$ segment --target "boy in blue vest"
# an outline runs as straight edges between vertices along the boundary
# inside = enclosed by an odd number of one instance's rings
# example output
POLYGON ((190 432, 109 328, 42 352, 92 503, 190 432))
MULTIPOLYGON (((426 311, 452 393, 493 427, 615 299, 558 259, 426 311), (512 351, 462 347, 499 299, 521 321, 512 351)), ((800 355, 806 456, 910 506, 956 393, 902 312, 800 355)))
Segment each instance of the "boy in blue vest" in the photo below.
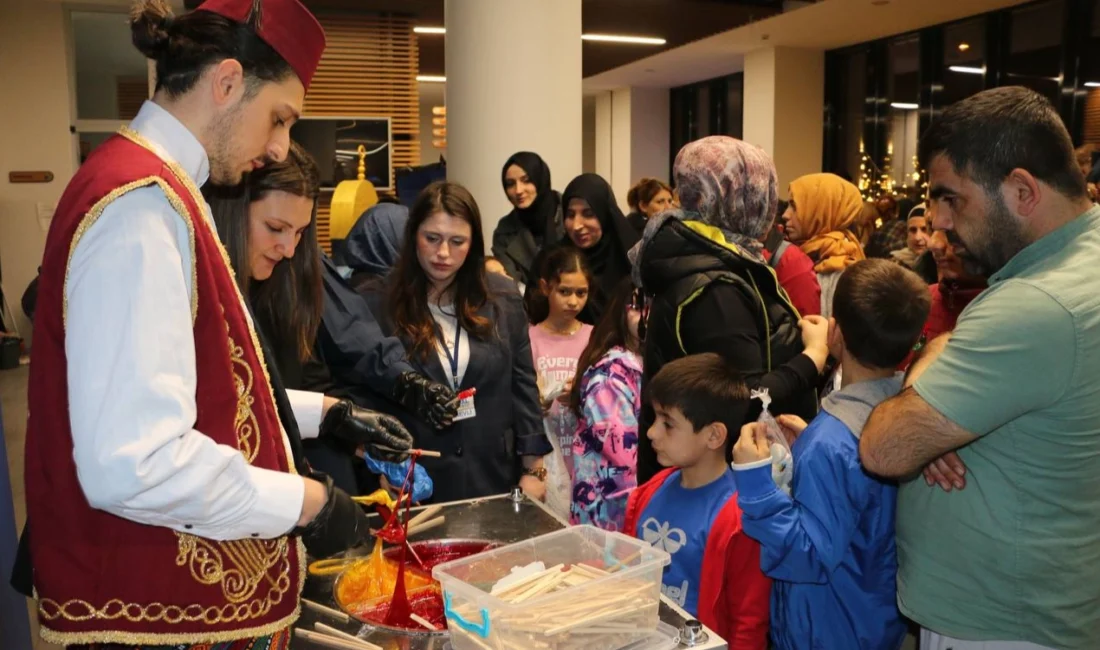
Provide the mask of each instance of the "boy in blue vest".
POLYGON ((873 259, 851 265, 839 280, 834 298, 833 317, 827 324, 830 353, 841 361, 842 388, 823 399, 821 412, 808 426, 796 418, 779 418, 798 437, 793 446, 794 469, 790 496, 776 487, 771 476, 771 454, 765 426, 757 422, 743 427, 734 450, 734 471, 745 534, 761 543, 761 568, 773 581, 771 608, 771 638, 777 650, 821 648, 852 650, 896 650, 905 638, 906 626, 896 605, 895 485, 869 476, 859 462, 859 436, 874 406, 898 393, 903 382, 895 370, 915 344, 930 310, 929 290, 916 274, 890 261, 873 259))

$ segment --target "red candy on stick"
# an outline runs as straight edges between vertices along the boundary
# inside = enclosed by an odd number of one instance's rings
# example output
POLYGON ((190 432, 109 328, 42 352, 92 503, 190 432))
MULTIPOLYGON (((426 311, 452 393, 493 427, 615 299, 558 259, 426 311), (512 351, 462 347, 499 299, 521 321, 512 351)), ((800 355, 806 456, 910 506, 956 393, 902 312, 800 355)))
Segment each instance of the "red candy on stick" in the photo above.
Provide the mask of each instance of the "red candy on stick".
POLYGON ((385 625, 405 627, 409 624, 412 611, 405 586, 405 570, 407 559, 407 531, 411 499, 405 500, 405 520, 401 522, 399 516, 400 507, 407 494, 411 497, 413 478, 416 461, 419 456, 418 452, 413 452, 407 473, 397 498, 397 505, 392 512, 389 519, 377 535, 387 542, 400 545, 399 564, 394 593, 385 621, 385 625))

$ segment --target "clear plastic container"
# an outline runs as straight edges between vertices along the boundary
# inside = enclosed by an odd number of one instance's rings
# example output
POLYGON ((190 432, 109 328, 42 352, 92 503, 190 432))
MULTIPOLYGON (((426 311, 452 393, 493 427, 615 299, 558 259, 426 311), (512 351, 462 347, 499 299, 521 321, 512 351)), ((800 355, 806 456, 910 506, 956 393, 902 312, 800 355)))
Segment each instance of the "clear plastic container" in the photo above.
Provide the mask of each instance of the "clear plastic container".
POLYGON ((543 649, 616 650, 651 637, 658 627, 661 579, 664 567, 670 563, 670 555, 638 539, 588 526, 575 526, 434 567, 433 576, 443 588, 445 612, 454 650, 539 650, 543 649), (493 586, 517 567, 526 567, 540 561, 546 569, 533 571, 531 576, 493 595, 493 586))

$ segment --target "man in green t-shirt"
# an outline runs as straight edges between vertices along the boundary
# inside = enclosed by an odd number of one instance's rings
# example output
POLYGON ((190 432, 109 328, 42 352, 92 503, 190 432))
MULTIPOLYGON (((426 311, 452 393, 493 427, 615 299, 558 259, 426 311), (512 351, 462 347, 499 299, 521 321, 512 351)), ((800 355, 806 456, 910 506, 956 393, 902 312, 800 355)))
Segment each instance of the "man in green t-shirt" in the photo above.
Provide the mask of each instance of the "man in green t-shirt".
POLYGON ((870 473, 903 480, 897 507, 898 603, 903 613, 922 625, 922 650, 1096 649, 1100 648, 1100 210, 1089 201, 1068 133, 1054 108, 1042 96, 1018 86, 985 91, 946 109, 920 141, 920 160, 930 175, 930 196, 935 228, 951 230, 991 274, 988 288, 966 308, 949 340, 935 340, 911 371, 908 389, 877 408, 863 430, 860 457, 870 473), (912 478, 929 465, 945 470, 955 466, 966 475, 940 474, 955 481, 954 491, 912 478))

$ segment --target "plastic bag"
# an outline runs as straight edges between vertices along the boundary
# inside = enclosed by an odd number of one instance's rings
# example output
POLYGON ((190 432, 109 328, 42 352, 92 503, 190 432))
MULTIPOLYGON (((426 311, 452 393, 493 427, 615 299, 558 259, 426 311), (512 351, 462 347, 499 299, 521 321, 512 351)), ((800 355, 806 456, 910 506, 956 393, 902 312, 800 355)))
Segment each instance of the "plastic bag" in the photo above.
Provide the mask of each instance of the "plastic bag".
MULTIPOLYGON (((378 460, 370 456, 369 451, 364 456, 367 467, 372 473, 384 475, 389 483, 397 489, 404 484, 412 458, 407 459, 401 463, 394 463, 378 460)), ((412 486, 412 501, 417 503, 425 501, 432 496, 434 489, 434 484, 427 472, 421 465, 417 464, 414 468, 412 486)))
POLYGON ((763 410, 757 421, 765 424, 772 458, 772 477, 777 486, 789 495, 791 491, 791 483, 793 479, 793 454, 781 427, 769 411, 771 400, 768 389, 751 390, 750 395, 752 399, 758 399, 762 402, 763 410))

